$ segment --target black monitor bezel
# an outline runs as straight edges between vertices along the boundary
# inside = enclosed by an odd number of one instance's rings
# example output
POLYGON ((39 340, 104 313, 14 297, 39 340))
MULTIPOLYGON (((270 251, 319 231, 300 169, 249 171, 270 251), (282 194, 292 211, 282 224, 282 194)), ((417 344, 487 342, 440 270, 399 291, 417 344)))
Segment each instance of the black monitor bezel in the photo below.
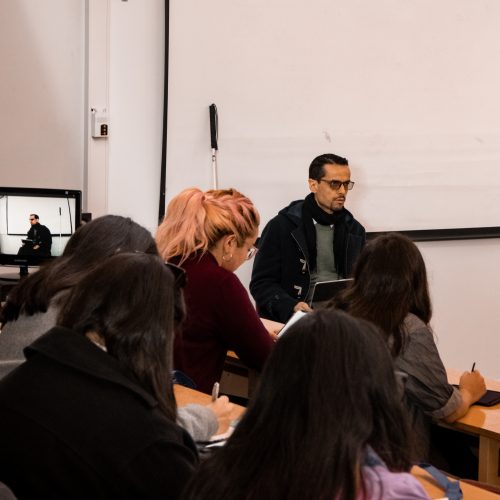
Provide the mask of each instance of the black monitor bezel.
MULTIPOLYGON (((7 187, 0 187, 0 194, 24 196, 53 197, 62 197, 75 199, 75 232, 81 224, 81 202, 82 194, 81 190, 69 189, 43 188, 7 187)), ((0 252, 0 265, 9 266, 18 266, 22 268, 38 266, 47 261, 53 260, 56 256, 45 256, 43 257, 31 255, 20 256, 16 254, 5 254, 0 252)))

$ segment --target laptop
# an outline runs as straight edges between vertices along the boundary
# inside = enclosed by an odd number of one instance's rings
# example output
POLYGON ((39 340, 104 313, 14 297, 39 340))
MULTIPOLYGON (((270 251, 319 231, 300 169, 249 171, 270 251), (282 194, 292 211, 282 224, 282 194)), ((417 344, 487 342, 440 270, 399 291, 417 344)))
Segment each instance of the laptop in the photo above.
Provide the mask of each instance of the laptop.
POLYGON ((313 292, 311 298, 309 305, 313 308, 317 307, 325 303, 336 296, 336 294, 345 289, 353 280, 351 277, 346 279, 341 279, 329 281, 321 281, 314 284, 313 292))
MULTIPOLYGON (((353 281, 352 277, 347 279, 341 279, 329 281, 317 282, 314 286, 312 295, 312 299, 309 304, 312 308, 320 306, 324 304, 334 297, 337 293, 346 288, 349 283, 353 281)), ((308 313, 301 311, 296 311, 289 319, 282 329, 278 332, 278 339, 288 330, 288 328, 308 313)))

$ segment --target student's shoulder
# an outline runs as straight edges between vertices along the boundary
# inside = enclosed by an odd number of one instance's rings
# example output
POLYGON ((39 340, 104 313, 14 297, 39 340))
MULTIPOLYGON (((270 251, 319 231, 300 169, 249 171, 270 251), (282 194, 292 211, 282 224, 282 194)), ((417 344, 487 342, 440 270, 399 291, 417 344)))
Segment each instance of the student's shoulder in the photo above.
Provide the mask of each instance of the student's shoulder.
POLYGON ((404 321, 404 326, 406 330, 409 335, 420 333, 421 335, 426 333, 431 334, 430 327, 421 319, 413 313, 409 313, 406 317, 404 321))
POLYGON ((186 267, 188 275, 188 284, 191 283, 197 286, 209 287, 210 290, 219 291, 237 288, 238 289, 243 287, 236 274, 219 266, 214 257, 208 254, 201 257, 198 261, 190 262, 186 267))
POLYGON ((429 498, 422 486, 417 479, 407 472, 393 472, 388 469, 386 465, 374 451, 373 449, 368 448, 362 468, 362 475, 366 493, 368 498, 383 498, 386 500, 394 500, 404 498, 410 500, 425 499, 429 498))
POLYGON ((421 353, 423 349, 427 353, 432 352, 436 352, 437 348, 435 340, 434 334, 429 324, 427 324, 417 316, 410 313, 405 319, 404 326, 406 333, 406 344, 404 350, 405 352, 404 357, 410 356, 410 353, 421 353))
POLYGON ((363 467, 363 481, 369 498, 382 498, 383 495, 384 500, 398 500, 403 498, 409 500, 417 500, 430 499, 419 481, 409 473, 405 472, 391 472, 384 466, 377 466, 375 467, 363 467))

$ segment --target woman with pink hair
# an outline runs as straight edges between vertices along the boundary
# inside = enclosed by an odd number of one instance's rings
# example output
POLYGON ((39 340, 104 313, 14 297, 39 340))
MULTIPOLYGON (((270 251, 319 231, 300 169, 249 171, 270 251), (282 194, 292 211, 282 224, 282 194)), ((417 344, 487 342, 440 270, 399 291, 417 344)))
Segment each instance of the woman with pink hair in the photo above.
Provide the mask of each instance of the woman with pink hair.
POLYGON ((234 273, 245 261, 253 257, 260 219, 257 209, 249 199, 234 189, 203 191, 196 188, 188 188, 171 200, 164 219, 158 230, 156 238, 158 249, 163 258, 184 268, 188 274, 185 295, 187 316, 181 334, 177 336, 174 351, 174 366, 192 378, 200 391, 210 393, 213 383, 220 380, 227 351, 232 349, 249 368, 260 370, 273 346, 273 339, 263 325, 254 308, 244 287, 234 273))

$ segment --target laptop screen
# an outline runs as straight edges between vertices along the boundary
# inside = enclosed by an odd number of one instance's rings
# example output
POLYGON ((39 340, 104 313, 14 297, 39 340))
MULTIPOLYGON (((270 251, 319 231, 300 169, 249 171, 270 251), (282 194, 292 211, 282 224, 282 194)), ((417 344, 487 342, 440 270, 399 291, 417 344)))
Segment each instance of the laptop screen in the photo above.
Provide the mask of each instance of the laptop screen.
POLYGON ((353 280, 351 277, 347 279, 341 279, 329 281, 324 281, 315 283, 310 304, 313 308, 330 300, 335 297, 335 295, 346 288, 353 280))

